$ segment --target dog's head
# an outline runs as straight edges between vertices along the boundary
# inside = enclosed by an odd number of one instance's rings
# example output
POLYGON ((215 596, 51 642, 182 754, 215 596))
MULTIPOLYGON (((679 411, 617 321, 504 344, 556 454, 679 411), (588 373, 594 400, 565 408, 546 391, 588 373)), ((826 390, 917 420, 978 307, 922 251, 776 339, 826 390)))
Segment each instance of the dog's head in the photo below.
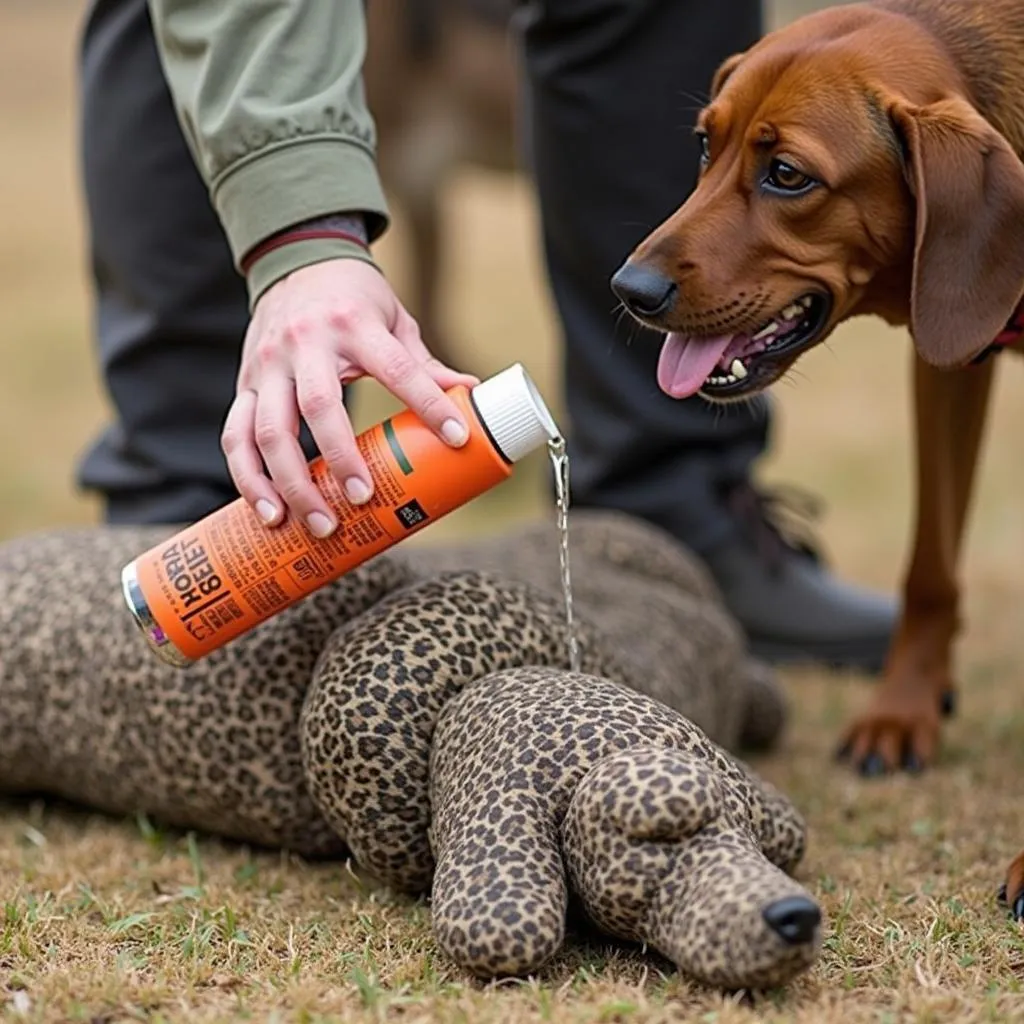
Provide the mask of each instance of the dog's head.
POLYGON ((990 343, 1006 323, 1024 292, 1024 167, 1003 136, 973 108, 956 70, 929 35, 904 17, 860 4, 818 12, 766 36, 748 51, 725 60, 713 80, 711 101, 700 113, 696 127, 704 151, 697 187, 682 207, 645 238, 611 280, 614 292, 642 323, 667 334, 657 374, 662 390, 677 398, 697 393, 718 401, 744 397, 771 385, 804 353, 819 343, 845 318, 866 312, 909 327, 920 355, 935 367, 963 366, 990 343))

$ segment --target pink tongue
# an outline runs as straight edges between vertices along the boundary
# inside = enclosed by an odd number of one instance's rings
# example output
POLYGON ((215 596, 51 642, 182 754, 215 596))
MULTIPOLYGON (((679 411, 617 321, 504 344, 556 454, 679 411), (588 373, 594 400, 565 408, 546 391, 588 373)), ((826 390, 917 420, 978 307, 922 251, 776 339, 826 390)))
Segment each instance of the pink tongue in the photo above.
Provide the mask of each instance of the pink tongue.
POLYGON ((665 339, 658 363, 657 376, 659 387, 672 398, 683 398, 695 394, 718 364, 734 336, 696 339, 670 332, 665 339))

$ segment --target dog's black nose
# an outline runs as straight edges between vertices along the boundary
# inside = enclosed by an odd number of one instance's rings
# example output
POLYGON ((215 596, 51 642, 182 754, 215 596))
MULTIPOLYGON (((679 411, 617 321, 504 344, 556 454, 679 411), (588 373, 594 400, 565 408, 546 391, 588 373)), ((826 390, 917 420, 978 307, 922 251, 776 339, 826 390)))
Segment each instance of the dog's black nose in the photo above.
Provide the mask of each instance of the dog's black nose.
POLYGON ((652 317, 661 314, 669 307, 675 296, 677 288, 675 283, 658 272, 649 268, 626 262, 613 276, 610 283, 613 292, 627 307, 630 311, 640 316, 652 317))
POLYGON ((810 942, 814 938, 815 932, 821 922, 821 912, 818 906, 808 898, 801 896, 790 896, 774 902, 764 909, 762 913, 764 919, 771 928, 789 944, 794 945, 810 942))

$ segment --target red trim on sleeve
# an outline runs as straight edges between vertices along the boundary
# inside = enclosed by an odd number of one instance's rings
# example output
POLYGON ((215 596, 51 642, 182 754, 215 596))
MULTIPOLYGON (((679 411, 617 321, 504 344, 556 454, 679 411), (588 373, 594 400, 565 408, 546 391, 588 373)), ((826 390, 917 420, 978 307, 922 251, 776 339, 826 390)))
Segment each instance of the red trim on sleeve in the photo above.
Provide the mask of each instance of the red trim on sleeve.
POLYGON ((264 240, 247 253, 241 262, 241 270, 245 275, 256 261, 279 248, 295 242, 322 239, 338 239, 352 242, 369 253, 369 248, 363 239, 354 234, 339 229, 319 228, 297 228, 283 231, 264 240))

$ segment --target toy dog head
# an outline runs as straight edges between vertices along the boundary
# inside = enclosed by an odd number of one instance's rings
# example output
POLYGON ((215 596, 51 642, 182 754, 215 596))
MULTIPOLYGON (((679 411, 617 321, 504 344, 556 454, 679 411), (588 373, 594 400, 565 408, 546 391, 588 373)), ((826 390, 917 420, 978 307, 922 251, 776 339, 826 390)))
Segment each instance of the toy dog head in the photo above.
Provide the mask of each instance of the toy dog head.
POLYGON ((759 989, 782 985, 814 964, 821 944, 822 913, 808 893, 766 856, 755 829, 748 794, 731 791, 736 787, 712 766, 677 749, 631 749, 606 758, 587 773, 575 791, 562 828, 563 850, 571 884, 594 923, 615 937, 646 943, 673 961, 682 972, 699 981, 726 989, 759 989))

